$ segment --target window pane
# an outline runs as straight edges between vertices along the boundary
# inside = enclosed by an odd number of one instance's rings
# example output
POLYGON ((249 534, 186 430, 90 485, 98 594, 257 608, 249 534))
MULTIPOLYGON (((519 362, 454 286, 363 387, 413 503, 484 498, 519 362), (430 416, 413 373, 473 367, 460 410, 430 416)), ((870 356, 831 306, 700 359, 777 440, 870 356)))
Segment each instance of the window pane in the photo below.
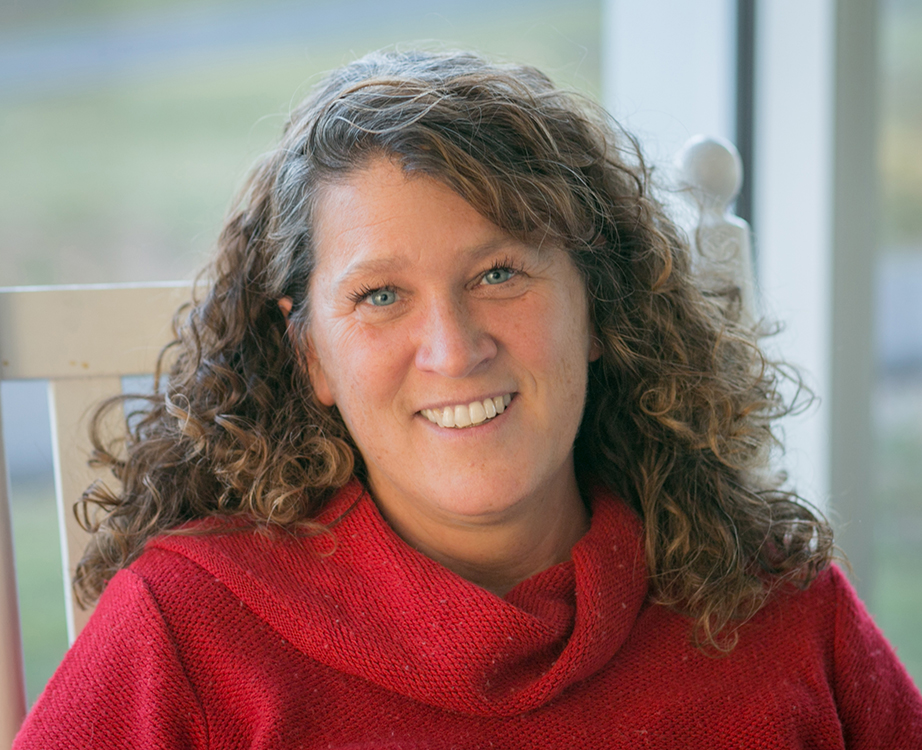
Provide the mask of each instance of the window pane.
POLYGON ((878 369, 873 402, 876 519, 875 528, 876 583, 871 605, 878 621, 917 683, 922 685, 922 639, 918 626, 922 619, 922 492, 922 3, 918 0, 888 0, 881 4, 881 174, 883 218, 877 278, 876 328, 878 369))

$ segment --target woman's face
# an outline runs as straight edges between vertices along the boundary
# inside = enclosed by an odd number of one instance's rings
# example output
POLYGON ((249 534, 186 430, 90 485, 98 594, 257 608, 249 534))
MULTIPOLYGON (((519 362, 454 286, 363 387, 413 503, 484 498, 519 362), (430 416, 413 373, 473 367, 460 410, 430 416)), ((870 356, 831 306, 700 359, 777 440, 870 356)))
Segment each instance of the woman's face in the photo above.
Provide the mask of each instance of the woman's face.
POLYGON ((322 191, 315 212, 316 267, 310 285, 310 323, 306 345, 311 382, 321 403, 337 406, 364 459, 373 494, 387 516, 409 510, 436 520, 462 521, 500 517, 574 489, 573 444, 584 408, 588 363, 595 355, 583 282, 567 253, 555 247, 538 248, 515 240, 485 218, 446 185, 426 176, 407 176, 394 162, 381 158, 322 191))

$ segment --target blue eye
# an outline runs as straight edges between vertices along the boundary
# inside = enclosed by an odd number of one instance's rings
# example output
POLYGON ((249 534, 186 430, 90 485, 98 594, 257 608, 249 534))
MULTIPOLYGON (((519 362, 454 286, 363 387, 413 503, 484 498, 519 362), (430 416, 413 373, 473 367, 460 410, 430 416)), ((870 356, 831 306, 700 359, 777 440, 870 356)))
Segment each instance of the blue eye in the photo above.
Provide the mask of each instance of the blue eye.
POLYGON ((397 298, 396 292, 390 289, 379 289, 368 295, 368 299, 373 306, 388 306, 393 304, 397 298))
POLYGON ((483 278, 484 283, 491 285, 501 284, 509 280, 515 274, 510 268, 501 267, 492 269, 485 274, 483 278))

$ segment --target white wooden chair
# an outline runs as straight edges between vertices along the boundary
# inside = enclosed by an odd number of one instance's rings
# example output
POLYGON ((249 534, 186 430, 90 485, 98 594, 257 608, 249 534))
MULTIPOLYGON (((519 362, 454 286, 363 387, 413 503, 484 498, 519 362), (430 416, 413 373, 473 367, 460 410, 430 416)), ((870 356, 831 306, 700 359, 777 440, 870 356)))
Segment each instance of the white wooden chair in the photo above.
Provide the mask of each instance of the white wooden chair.
MULTIPOLYGON (((152 373, 159 349, 170 340, 172 313, 191 296, 189 283, 0 289, 0 379, 48 379, 56 490, 64 570, 67 625, 71 643, 91 614, 75 606, 69 582, 88 538, 73 515, 73 504, 96 476, 86 465, 89 450, 86 419, 96 403, 121 391, 122 376, 152 373)), ((734 277, 743 290, 743 304, 752 317, 754 305, 748 226, 727 211, 740 186, 743 172, 735 148, 724 141, 698 138, 690 140, 679 156, 679 184, 687 187, 697 207, 697 230, 690 233, 705 250, 697 262, 706 265, 716 252, 735 266, 734 277)), ((0 681, 0 749, 9 747, 24 716, 26 706, 6 474, 0 436, 0 681)))
MULTIPOLYGON (((100 400, 121 392, 121 377, 152 373, 159 350, 171 339, 171 318, 176 309, 190 297, 191 284, 183 283, 12 288, 0 289, 0 380, 47 379, 51 420, 55 483, 65 584, 65 602, 69 643, 73 641, 91 613, 75 606, 69 584, 87 539, 71 508, 96 475, 87 465, 89 446, 86 418, 100 400)), ((26 712, 21 643, 11 532, 8 479, 0 433, 0 681, 0 748, 8 748, 26 712)))

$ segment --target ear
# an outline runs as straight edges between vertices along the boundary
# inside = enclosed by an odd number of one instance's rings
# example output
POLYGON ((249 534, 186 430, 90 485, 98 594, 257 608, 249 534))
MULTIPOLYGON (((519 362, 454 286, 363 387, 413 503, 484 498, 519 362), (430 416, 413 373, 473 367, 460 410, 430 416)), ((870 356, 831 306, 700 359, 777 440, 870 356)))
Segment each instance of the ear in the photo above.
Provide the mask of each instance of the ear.
POLYGON ((286 296, 279 299, 277 303, 287 323, 289 319, 290 314, 293 307, 293 302, 291 298, 286 296))
MULTIPOLYGON (((328 407, 334 406, 335 401, 326 376, 309 334, 304 341, 299 340, 295 329, 289 324, 287 333, 296 352, 303 356, 307 367, 308 374, 315 396, 320 403, 328 407)), ((277 303, 286 321, 290 323, 290 314, 293 308, 293 303, 291 297, 281 297, 277 303)))
POLYGON ((590 334, 590 344, 588 361, 593 362, 599 359, 602 354, 602 343, 597 333, 595 332, 590 334))
POLYGON ((303 342, 299 342, 299 347, 302 351, 306 361, 309 379, 315 396, 320 403, 327 407, 332 407, 335 403, 330 381, 323 367, 312 340, 308 334, 303 342))

